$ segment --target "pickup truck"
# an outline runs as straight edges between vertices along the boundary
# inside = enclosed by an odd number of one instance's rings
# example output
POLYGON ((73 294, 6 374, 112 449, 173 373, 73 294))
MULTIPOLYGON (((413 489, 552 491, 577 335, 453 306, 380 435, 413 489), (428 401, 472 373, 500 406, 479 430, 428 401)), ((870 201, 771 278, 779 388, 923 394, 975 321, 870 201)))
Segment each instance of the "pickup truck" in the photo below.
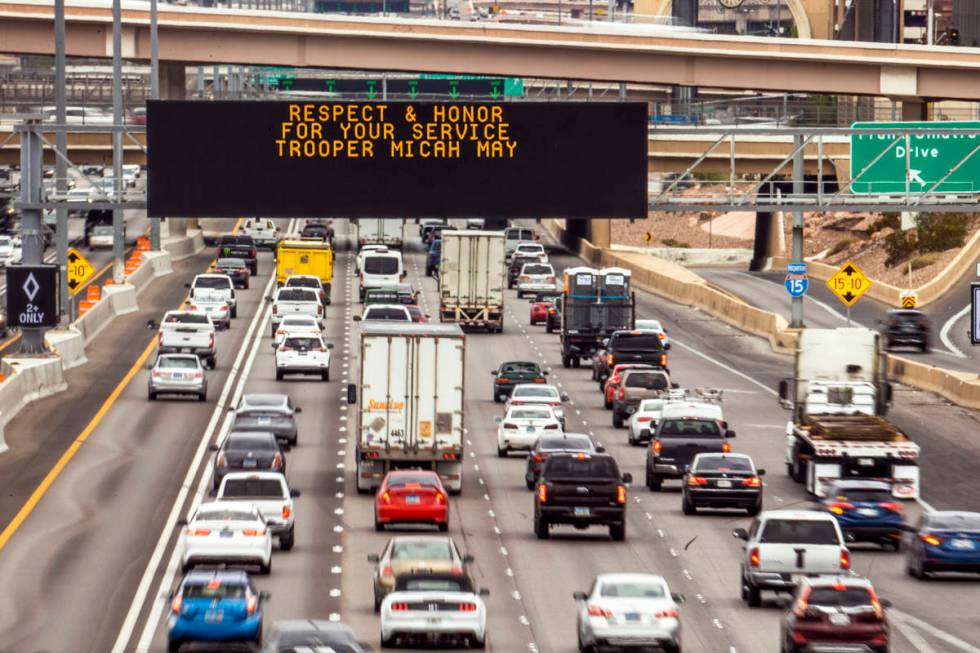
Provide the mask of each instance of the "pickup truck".
POLYGON ((252 238, 257 247, 264 247, 274 251, 279 241, 279 230, 273 220, 268 218, 247 218, 242 225, 241 233, 252 238))
POLYGON ((668 356, 658 333, 654 331, 634 329, 635 330, 620 330, 612 333, 594 359, 593 368, 593 379, 603 384, 616 364, 623 363, 644 363, 668 370, 668 356))
POLYGON ((204 291, 209 293, 214 292, 220 293, 229 307, 231 312, 231 318, 237 318, 237 299, 232 279, 228 275, 217 273, 197 274, 193 281, 185 287, 190 289, 189 297, 193 300, 197 298, 198 293, 204 291))
POLYGON ((543 468, 537 481, 534 508, 534 531, 538 539, 548 539, 551 524, 569 524, 578 529, 584 529, 592 525, 607 525, 613 541, 625 540, 626 510, 628 499, 626 485, 633 480, 629 473, 621 474, 614 458, 606 454, 580 452, 573 454, 554 454, 549 457, 543 468))
POLYGON ((618 388, 613 396, 612 407, 612 423, 615 428, 622 428, 625 422, 638 408, 642 400, 664 396, 671 388, 671 381, 669 376, 664 370, 650 369, 628 369, 623 372, 618 388))
POLYGON ((267 301, 272 302, 271 330, 274 338, 279 324, 285 316, 294 315, 309 315, 315 317, 319 326, 323 328, 324 307, 317 292, 313 289, 304 287, 284 287, 276 290, 275 295, 266 297, 267 301))
POLYGON ((247 501, 253 503, 265 519, 273 536, 278 538, 281 550, 287 551, 293 548, 295 536, 294 532, 295 522, 293 498, 300 496, 300 490, 290 489, 283 474, 278 472, 257 472, 231 472, 225 475, 216 493, 216 500, 221 501, 247 501))
POLYGON ((224 235, 219 239, 217 247, 217 258, 240 258, 246 261, 252 275, 254 276, 258 273, 257 254, 257 249, 256 244, 252 237, 248 235, 224 235))
MULTIPOLYGON (((181 310, 167 311, 159 326, 158 335, 158 348, 160 354, 169 353, 192 353, 204 360, 210 369, 214 369, 216 365, 215 327, 208 313, 203 311, 181 310)), ((150 327, 156 325, 151 320, 150 327)))
POLYGON ((754 519, 748 531, 741 528, 732 530, 733 537, 744 541, 741 568, 741 598, 751 607, 761 606, 761 590, 789 593, 794 592, 799 577, 847 574, 851 567, 850 553, 845 544, 846 540, 837 522, 831 514, 817 511, 778 510, 764 512, 754 519))
POLYGON ((717 406, 712 404, 681 403, 667 402, 661 413, 661 418, 653 434, 646 458, 646 484, 651 491, 661 491, 664 478, 682 479, 695 455, 702 453, 727 453, 731 451, 730 439, 735 437, 735 432, 728 429, 726 424, 717 418, 717 406))

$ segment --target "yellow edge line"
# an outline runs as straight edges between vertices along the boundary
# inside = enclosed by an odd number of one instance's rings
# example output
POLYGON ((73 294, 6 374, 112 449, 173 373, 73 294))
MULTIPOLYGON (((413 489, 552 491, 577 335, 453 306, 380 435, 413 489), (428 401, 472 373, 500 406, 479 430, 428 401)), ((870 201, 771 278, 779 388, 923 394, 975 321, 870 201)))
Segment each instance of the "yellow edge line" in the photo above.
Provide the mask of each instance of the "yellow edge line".
POLYGON ((156 338, 152 338, 138 359, 108 397, 93 417, 33 492, 29 498, 0 535, 0 551, 30 514, 53 483, 94 431, 131 381, 143 366, 150 355, 156 348, 156 338))

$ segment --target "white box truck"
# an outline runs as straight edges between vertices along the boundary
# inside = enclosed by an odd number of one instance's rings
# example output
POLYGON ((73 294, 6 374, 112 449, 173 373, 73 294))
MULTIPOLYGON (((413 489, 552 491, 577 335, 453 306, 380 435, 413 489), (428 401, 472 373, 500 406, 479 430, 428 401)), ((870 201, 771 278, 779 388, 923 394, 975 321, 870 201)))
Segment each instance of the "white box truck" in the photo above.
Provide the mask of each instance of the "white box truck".
POLYGON ((503 329, 504 303, 504 290, 506 286, 506 272, 504 260, 505 239, 502 233, 485 231, 443 231, 439 275, 440 318, 442 322, 455 322, 464 327, 480 327, 499 334, 503 329))
POLYGON ((359 248, 367 244, 375 244, 386 245, 393 248, 401 248, 403 244, 403 235, 405 223, 404 219, 359 218, 356 222, 356 238, 359 248))
POLYGON ((464 334, 456 324, 361 323, 359 355, 359 384, 348 384, 348 403, 357 405, 356 471, 358 493, 367 493, 378 488, 388 470, 402 468, 422 468, 436 471, 449 491, 457 495, 462 489, 463 452, 465 345, 464 334))
POLYGON ((839 479, 874 479, 891 483, 894 497, 910 499, 919 497, 919 446, 884 417, 891 401, 891 386, 886 377, 886 363, 878 332, 862 328, 841 328, 837 329, 805 329, 800 332, 796 350, 794 378, 780 382, 779 395, 784 406, 792 408, 794 417, 787 425, 785 459, 787 472, 795 481, 804 483, 808 492, 819 497, 824 496, 830 483, 839 479))

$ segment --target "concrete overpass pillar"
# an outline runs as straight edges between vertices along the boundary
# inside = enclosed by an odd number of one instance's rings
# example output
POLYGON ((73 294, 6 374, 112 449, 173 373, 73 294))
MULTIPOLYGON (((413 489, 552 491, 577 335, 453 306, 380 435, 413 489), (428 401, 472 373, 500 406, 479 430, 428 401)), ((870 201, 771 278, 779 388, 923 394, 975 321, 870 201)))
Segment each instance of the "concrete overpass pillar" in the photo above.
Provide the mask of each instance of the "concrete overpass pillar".
POLYGON ((928 102, 917 100, 908 100, 902 102, 902 121, 925 121, 929 120, 928 102))
POLYGON ((753 257, 750 263, 750 271, 762 271, 769 262, 772 225, 774 221, 774 214, 769 212, 756 212, 756 218, 753 257))
POLYGON ((587 237, 594 246, 598 248, 609 248, 611 244, 611 221, 607 219, 596 219, 589 221, 589 234, 587 237))

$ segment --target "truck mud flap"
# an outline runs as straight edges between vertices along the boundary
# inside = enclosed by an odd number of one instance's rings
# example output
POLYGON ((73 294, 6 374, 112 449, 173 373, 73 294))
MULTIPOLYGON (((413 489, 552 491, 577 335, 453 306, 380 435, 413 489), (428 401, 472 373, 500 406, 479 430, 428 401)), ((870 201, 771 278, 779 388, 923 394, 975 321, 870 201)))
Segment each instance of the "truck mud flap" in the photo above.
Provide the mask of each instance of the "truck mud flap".
POLYGON ((462 478, 463 466, 462 462, 440 462, 436 463, 436 470, 445 487, 449 490, 451 494, 457 495, 461 493, 462 489, 462 478))

